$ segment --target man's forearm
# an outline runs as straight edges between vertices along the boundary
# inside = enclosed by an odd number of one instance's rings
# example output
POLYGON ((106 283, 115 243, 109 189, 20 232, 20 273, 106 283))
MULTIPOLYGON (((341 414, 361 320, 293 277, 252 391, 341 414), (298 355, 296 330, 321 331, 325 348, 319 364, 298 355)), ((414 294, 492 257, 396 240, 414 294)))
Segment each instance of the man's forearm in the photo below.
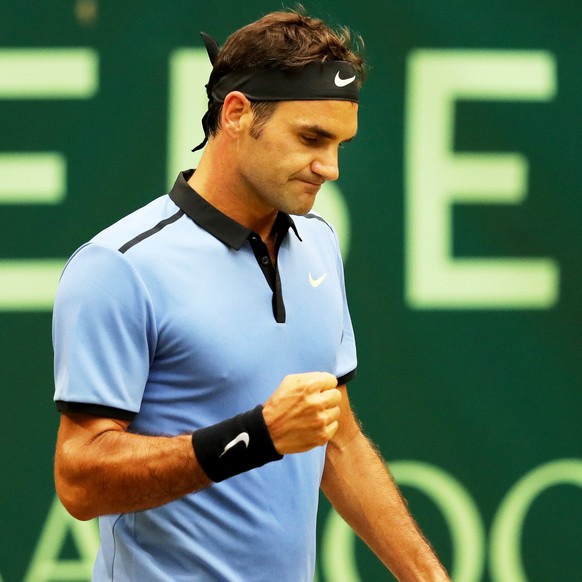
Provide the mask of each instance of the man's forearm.
POLYGON ((434 552, 419 530, 384 463, 371 444, 359 431, 352 439, 340 446, 333 442, 329 442, 322 489, 338 512, 401 582, 434 581, 443 582, 449 579, 434 552))

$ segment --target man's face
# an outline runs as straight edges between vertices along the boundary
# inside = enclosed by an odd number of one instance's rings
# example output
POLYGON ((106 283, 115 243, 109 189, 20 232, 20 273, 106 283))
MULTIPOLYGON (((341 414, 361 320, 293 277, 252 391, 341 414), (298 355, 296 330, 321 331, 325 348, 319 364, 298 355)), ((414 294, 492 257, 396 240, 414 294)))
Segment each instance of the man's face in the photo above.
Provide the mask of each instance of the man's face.
POLYGON ((281 210, 290 214, 306 214, 312 208, 317 193, 326 180, 335 180, 339 177, 338 150, 342 143, 351 140, 357 132, 357 104, 346 101, 285 101, 278 104, 273 114, 262 127, 257 137, 253 137, 250 131, 241 137, 239 146, 238 169, 241 181, 250 202, 260 211, 281 210))

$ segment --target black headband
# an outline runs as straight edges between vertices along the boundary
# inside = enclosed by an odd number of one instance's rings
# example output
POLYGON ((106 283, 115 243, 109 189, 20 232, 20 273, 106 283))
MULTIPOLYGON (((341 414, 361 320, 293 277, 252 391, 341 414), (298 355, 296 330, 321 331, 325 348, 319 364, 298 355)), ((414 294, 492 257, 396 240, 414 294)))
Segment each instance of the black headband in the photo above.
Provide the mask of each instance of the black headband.
MULTIPOLYGON (((233 91, 240 91, 251 101, 329 100, 351 101, 357 103, 359 99, 357 73, 353 65, 345 61, 309 62, 299 69, 288 70, 253 68, 233 71, 221 77, 211 89, 207 90, 210 104, 214 102, 222 103, 228 94, 233 91)), ((215 40, 208 35, 201 33, 211 62, 215 64, 219 48, 215 40)), ((201 149, 206 143, 209 133, 207 112, 202 120, 205 137, 204 141, 191 151, 201 149)))
POLYGON ((311 62, 295 70, 261 69, 250 69, 234 71, 223 76, 212 88, 211 97, 218 102, 223 102, 225 97, 232 91, 240 91, 251 101, 323 100, 343 100, 357 103, 359 99, 356 70, 350 63, 343 61, 326 61, 322 62, 311 62))

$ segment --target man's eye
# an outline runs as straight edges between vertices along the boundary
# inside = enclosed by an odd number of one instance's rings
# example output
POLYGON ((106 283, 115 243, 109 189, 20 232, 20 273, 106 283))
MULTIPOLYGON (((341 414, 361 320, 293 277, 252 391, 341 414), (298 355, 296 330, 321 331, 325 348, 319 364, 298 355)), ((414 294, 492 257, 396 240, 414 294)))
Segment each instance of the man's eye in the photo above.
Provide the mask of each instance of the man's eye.
POLYGON ((314 145, 318 142, 318 138, 316 137, 303 135, 301 138, 305 144, 314 145))

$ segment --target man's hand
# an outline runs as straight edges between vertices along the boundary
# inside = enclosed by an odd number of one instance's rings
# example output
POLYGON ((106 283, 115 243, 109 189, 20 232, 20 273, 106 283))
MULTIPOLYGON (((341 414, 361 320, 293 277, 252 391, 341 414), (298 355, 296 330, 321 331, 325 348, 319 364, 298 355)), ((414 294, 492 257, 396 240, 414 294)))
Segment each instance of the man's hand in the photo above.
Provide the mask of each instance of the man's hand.
POLYGON ((263 415, 275 447, 280 454, 299 453, 327 443, 337 431, 340 412, 341 392, 336 388, 337 380, 335 376, 322 372, 312 372, 286 376, 275 391, 264 404, 263 415))

